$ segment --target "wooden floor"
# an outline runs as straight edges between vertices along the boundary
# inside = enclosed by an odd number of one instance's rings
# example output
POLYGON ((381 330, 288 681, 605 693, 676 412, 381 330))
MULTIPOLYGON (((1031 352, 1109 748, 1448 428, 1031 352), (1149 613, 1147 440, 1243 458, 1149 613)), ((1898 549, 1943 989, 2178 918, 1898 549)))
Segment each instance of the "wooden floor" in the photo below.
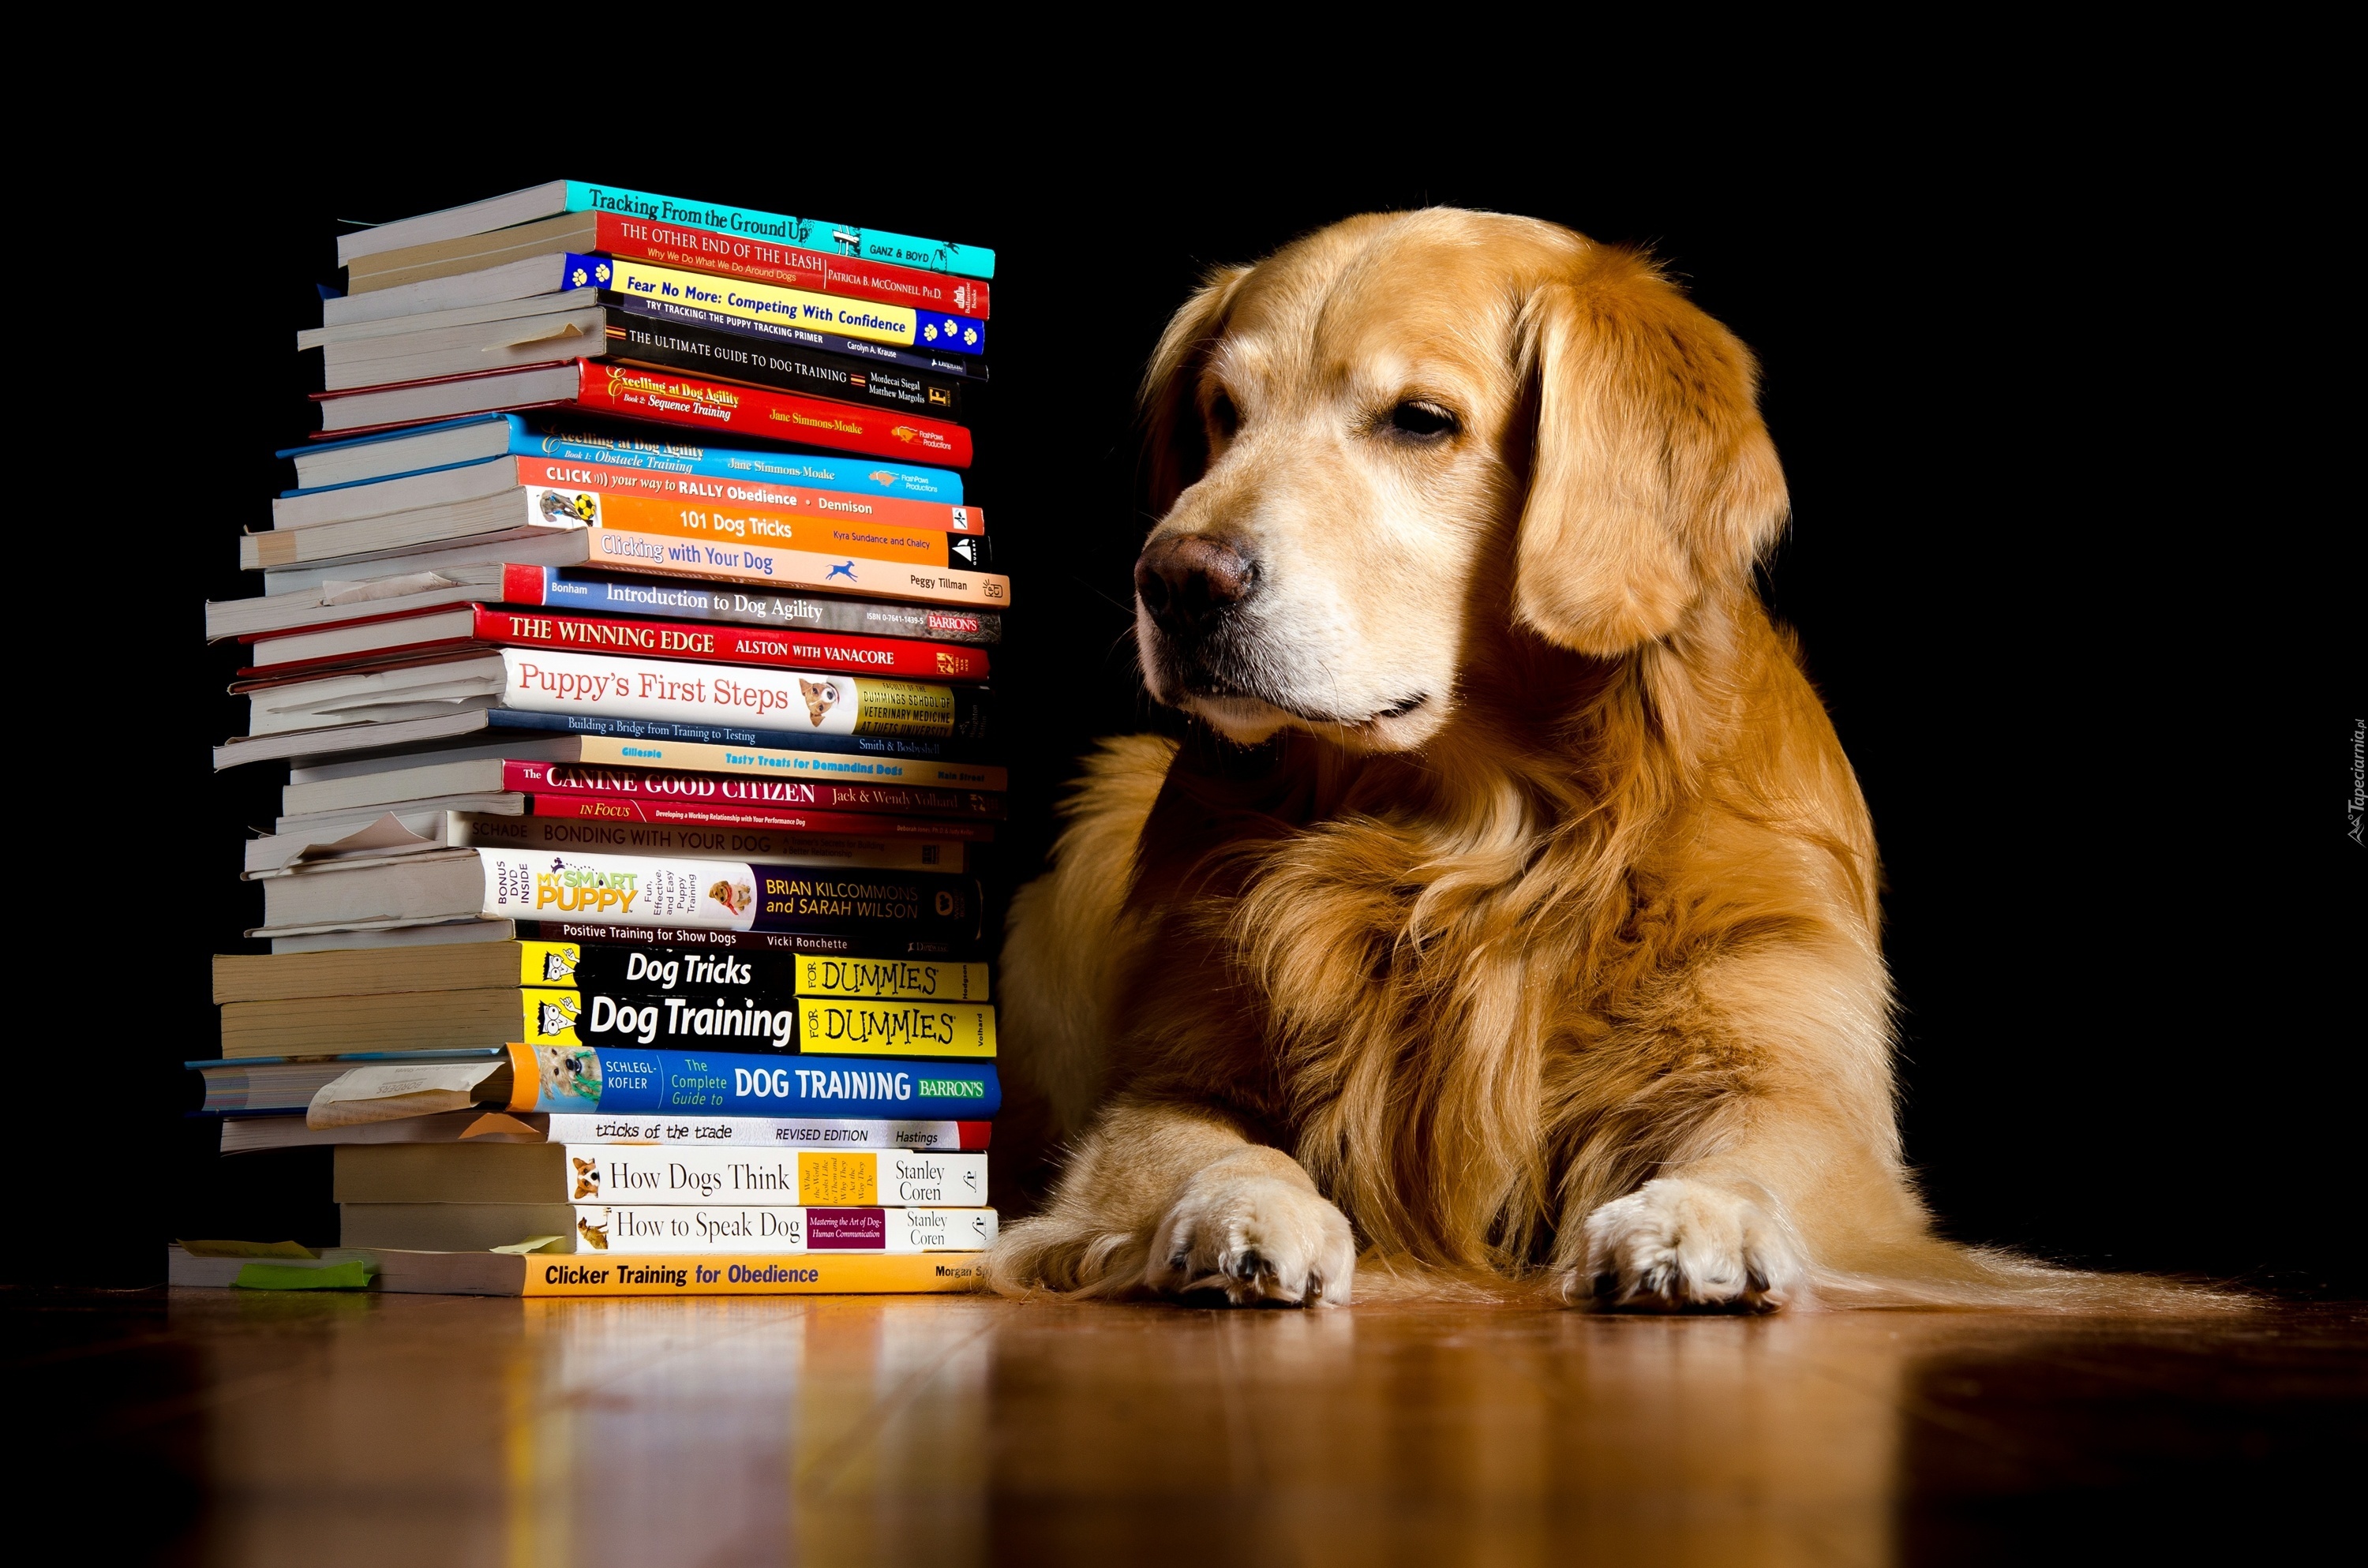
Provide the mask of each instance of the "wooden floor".
POLYGON ((1907 1313, 1660 1320, 1478 1309, 1281 1312, 1030 1306, 965 1298, 540 1303, 464 1299, 150 1291, 5 1295, 11 1446, 56 1473, 16 1493, 17 1520, 69 1509, 131 1556, 242 1563, 393 1562, 418 1564, 972 1563, 1778 1563, 2186 1560, 2221 1535, 2287 1557, 2319 1519, 2357 1507, 2368 1450, 2368 1308, 2281 1308, 2242 1319, 2175 1323, 1907 1313))

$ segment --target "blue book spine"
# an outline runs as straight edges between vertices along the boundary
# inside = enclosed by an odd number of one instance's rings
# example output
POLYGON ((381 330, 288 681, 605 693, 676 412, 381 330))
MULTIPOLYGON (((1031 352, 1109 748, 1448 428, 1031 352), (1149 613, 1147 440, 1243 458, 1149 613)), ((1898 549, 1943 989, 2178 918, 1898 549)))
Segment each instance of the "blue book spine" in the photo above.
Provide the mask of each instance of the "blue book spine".
POLYGON ((764 1055, 630 1048, 537 1046, 513 1048, 513 1055, 531 1050, 539 1070, 536 1084, 513 1086, 513 1111, 781 1116, 802 1114, 865 1119, 981 1119, 999 1110, 1000 1088, 995 1067, 985 1063, 764 1055))
POLYGON ((568 181, 567 210, 603 211, 717 231, 960 276, 993 278, 996 254, 990 249, 731 206, 685 201, 672 197, 568 181))
MULTIPOLYGON (((541 457, 698 476, 790 483, 842 494, 894 495, 959 505, 963 501, 962 477, 957 472, 869 459, 838 459, 810 454, 720 448, 644 439, 512 413, 446 422, 347 442, 325 443, 278 451, 279 458, 368 444, 498 419, 510 426, 509 455, 517 457, 541 457)), ((285 491, 282 495, 293 496, 468 465, 452 463, 385 473, 350 483, 285 491)))

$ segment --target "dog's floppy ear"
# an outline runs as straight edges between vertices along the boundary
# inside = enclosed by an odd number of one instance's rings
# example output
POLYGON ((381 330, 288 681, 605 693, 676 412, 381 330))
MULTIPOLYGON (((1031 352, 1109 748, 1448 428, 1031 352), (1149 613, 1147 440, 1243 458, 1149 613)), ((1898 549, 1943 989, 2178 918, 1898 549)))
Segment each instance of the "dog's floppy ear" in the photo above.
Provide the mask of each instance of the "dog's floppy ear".
POLYGON ((1232 301, 1251 267, 1214 268, 1167 325, 1144 374, 1140 399, 1146 429, 1148 501, 1153 516, 1164 516, 1177 498, 1205 469, 1208 454, 1204 425, 1197 401, 1197 380, 1208 347, 1222 328, 1232 301))
POLYGON ((1782 473, 1757 406, 1757 363, 1740 341, 1683 298, 1647 259, 1632 252, 1595 246, 1569 277, 1543 286, 1530 298, 1522 317, 1523 347, 1535 381, 1537 418, 1531 483, 1518 541, 1514 609, 1520 621, 1552 642, 1606 658, 1669 633, 1691 603, 1711 584, 1744 573, 1781 530, 1788 506, 1782 473))

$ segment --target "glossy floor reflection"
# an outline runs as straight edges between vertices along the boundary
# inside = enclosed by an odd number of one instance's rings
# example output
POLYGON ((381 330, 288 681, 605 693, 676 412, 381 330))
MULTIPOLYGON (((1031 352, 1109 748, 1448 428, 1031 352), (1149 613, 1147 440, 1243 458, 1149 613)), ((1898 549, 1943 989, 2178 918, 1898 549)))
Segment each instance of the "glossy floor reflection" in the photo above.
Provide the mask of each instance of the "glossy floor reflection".
POLYGON ((2111 1559, 2142 1543, 2195 1546, 2225 1522, 2288 1532, 2357 1489, 2368 1400, 2368 1312, 2325 1307, 2183 1323, 1904 1313, 1649 1321, 1480 1309, 1260 1312, 1032 1306, 948 1298, 593 1303, 195 1292, 6 1298, 14 1421, 95 1496, 121 1544, 195 1562, 539 1564, 805 1562, 1851 1562, 2010 1561, 2090 1542, 2111 1559))

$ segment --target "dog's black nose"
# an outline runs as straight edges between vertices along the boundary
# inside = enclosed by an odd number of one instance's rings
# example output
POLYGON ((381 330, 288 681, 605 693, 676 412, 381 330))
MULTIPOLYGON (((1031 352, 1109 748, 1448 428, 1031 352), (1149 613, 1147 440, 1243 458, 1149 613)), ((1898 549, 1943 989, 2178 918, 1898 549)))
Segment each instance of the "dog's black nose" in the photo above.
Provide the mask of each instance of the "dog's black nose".
POLYGON ((1142 603, 1163 631, 1177 638, 1188 638, 1206 631, 1225 611, 1248 597, 1256 578, 1256 562, 1233 541, 1213 536, 1184 535, 1155 540, 1143 552, 1134 570, 1134 585, 1142 603))

